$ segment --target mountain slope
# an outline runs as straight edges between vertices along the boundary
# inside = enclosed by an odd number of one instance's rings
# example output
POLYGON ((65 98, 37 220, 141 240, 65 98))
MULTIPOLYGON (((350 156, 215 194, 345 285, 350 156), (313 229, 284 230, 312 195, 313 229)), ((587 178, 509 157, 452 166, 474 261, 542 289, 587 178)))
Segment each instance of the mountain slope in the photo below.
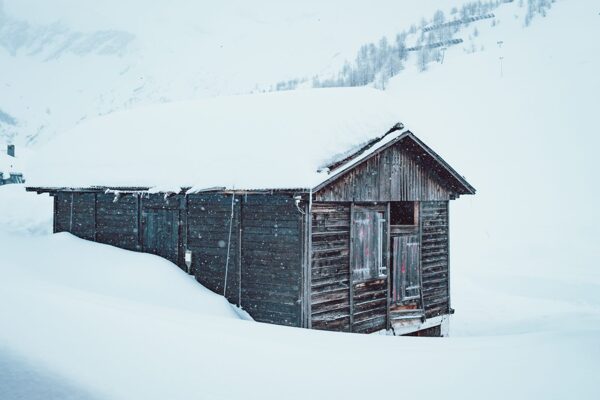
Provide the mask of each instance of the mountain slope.
MULTIPOLYGON (((450 6, 437 0, 424 0, 410 6, 393 0, 378 0, 370 4, 367 13, 363 4, 337 0, 325 3, 314 0, 295 4, 276 4, 267 0, 250 3, 239 1, 211 3, 177 0, 166 5, 138 0, 125 2, 113 0, 103 2, 58 0, 7 0, 0 3, 0 115, 8 115, 8 119, 0 117, 0 140, 35 146, 42 145, 58 133, 68 130, 84 119, 140 105, 226 94, 246 93, 268 87, 272 83, 292 77, 338 70, 365 41, 376 40, 383 35, 394 35, 401 29, 442 8, 449 14, 450 6)), ((460 8, 467 0, 455 0, 452 5, 460 8)))

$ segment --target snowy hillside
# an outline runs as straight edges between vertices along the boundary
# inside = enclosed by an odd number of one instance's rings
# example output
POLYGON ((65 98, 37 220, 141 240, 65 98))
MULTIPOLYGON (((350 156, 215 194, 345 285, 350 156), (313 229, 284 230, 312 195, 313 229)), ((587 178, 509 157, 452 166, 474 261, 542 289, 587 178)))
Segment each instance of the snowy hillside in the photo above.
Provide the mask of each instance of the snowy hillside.
POLYGON ((249 3, 240 1, 210 3, 176 0, 166 10, 161 5, 140 1, 77 2, 65 0, 2 0, 0 5, 0 144, 7 141, 35 147, 44 144, 57 134, 69 130, 83 120, 133 106, 218 95, 244 93, 269 88, 273 82, 318 74, 327 75, 339 70, 365 42, 376 41, 384 35, 391 37, 425 18, 430 19, 438 9, 450 16, 453 7, 461 8, 468 0, 455 0, 451 5, 437 0, 420 1, 407 7, 401 2, 386 0, 371 1, 368 14, 360 2, 332 1, 305 1, 300 4, 275 4, 267 0, 249 3))

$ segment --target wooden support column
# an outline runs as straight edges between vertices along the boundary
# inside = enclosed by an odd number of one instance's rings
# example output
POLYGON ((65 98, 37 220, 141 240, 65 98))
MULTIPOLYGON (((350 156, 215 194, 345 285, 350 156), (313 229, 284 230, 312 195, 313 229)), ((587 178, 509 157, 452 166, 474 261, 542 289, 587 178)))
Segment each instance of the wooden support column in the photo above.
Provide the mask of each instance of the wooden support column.
POLYGON ((94 221, 93 230, 94 228, 93 237, 93 241, 97 241, 98 234, 97 236, 98 229, 98 225, 97 223, 98 215, 98 204, 97 193, 94 193, 94 221))
POLYGON ((143 234, 144 236, 145 223, 143 209, 144 205, 143 194, 139 194, 138 203, 138 216, 137 220, 138 224, 138 243, 140 247, 140 251, 143 252, 145 251, 144 247, 143 234))
POLYGON ((54 194, 53 197, 53 233, 57 233, 57 226, 58 206, 58 194, 54 194))
POLYGON ((449 201, 446 201, 446 218, 447 224, 446 228, 447 232, 446 231, 447 237, 447 282, 448 304, 448 308, 447 312, 450 313, 451 308, 450 281, 450 218, 449 201))
POLYGON ((386 257, 385 257, 387 276, 387 282, 386 305, 386 328, 387 330, 391 329, 390 309, 391 303, 391 283, 392 265, 391 258, 392 260, 391 248, 390 225, 391 214, 390 213, 390 202, 387 202, 386 211, 386 241, 387 245, 386 248, 386 257))
POLYGON ((354 236, 354 231, 353 227, 354 221, 354 211, 355 205, 353 201, 350 206, 350 237, 349 244, 350 242, 349 257, 349 310, 350 324, 349 331, 353 333, 354 317, 354 289, 353 266, 353 258, 354 236))
POLYGON ((418 228, 419 258, 419 274, 420 296, 421 308, 423 311, 423 315, 426 319, 425 305, 424 301, 423 288, 423 261, 422 263, 423 255, 423 245, 422 241, 423 221, 422 214, 421 210, 422 202, 418 202, 414 204, 419 208, 417 208, 418 228))
POLYGON ((307 246, 306 275, 307 273, 307 288, 306 292, 307 296, 305 300, 307 304, 306 303, 307 315, 307 328, 312 328, 312 212, 311 208, 312 200, 312 191, 309 195, 309 201, 306 207, 306 218, 307 224, 306 228, 307 246))
MULTIPOLYGON (((188 228, 187 201, 187 194, 184 194, 182 198, 179 199, 179 225, 178 234, 179 238, 178 243, 179 252, 178 257, 178 261, 181 267, 184 271, 188 269, 185 263, 185 252, 188 248, 188 228)), ((191 273, 191 266, 190 271, 191 273)))
POLYGON ((238 265, 238 303, 239 307, 242 307, 242 295, 241 297, 242 289, 242 249, 243 217, 243 203, 241 195, 239 201, 239 215, 238 238, 238 247, 237 251, 238 265))

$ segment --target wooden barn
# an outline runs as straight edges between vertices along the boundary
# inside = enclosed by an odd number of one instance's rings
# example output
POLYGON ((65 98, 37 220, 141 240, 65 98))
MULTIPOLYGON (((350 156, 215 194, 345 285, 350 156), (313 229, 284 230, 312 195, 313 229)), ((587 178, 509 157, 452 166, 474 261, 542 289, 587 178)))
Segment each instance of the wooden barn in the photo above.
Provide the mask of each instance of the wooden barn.
POLYGON ((83 238, 131 250, 156 254, 169 260, 194 276, 198 282, 246 310, 257 321, 296 327, 349 332, 368 333, 386 329, 398 334, 440 336, 442 323, 451 313, 449 231, 449 202, 463 194, 475 194, 475 189, 432 150, 401 124, 397 124, 388 132, 321 168, 322 181, 313 187, 269 189, 184 188, 179 191, 157 192, 147 187, 28 187, 29 192, 48 193, 54 197, 54 232, 66 231, 83 238))

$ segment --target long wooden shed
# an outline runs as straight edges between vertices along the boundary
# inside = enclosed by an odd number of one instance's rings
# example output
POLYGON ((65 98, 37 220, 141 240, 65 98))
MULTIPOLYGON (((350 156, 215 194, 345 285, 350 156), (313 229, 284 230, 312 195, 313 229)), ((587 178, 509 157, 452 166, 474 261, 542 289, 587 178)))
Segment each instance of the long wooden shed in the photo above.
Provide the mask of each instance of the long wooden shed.
POLYGON ((156 254, 169 260, 191 274, 203 285, 243 308, 257 321, 305 328, 364 333, 386 330, 399 334, 440 336, 443 322, 451 313, 449 236, 449 202, 463 194, 475 194, 475 189, 430 148, 401 124, 396 124, 384 134, 320 167, 321 182, 315 186, 299 188, 182 188, 178 191, 162 191, 146 187, 91 186, 87 187, 28 187, 29 191, 51 194, 54 198, 54 232, 66 231, 83 238, 131 250, 156 254))

